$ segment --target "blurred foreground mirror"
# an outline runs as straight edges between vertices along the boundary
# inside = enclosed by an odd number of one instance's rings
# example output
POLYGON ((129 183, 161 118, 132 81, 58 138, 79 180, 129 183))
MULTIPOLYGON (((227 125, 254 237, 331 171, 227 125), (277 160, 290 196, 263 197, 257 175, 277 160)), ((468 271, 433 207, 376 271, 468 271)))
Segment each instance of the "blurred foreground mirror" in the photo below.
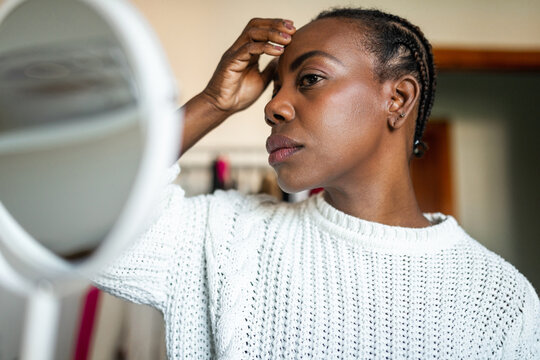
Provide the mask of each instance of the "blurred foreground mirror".
MULTIPOLYGON (((20 277, 0 276, 0 280, 19 291, 31 293, 45 281, 54 292, 78 276, 90 275, 119 252, 141 229, 159 191, 164 169, 174 161, 180 137, 180 120, 175 112, 176 102, 174 83, 161 50, 147 26, 128 4, 119 0, 32 0, 28 1, 6 1, 0 12, 0 274, 3 268, 20 277)), ((24 358, 35 358, 36 352, 24 358)))
POLYGON ((0 176, 1 201, 7 210, 30 235, 48 249, 63 257, 76 258, 91 252, 105 239, 125 204, 135 180, 140 163, 144 142, 144 126, 139 105, 137 84, 126 55, 112 28, 94 11, 84 4, 74 1, 42 1, 22 3, 0 27, 0 168, 3 172, 0 176), (51 12, 51 5, 57 10, 51 12))

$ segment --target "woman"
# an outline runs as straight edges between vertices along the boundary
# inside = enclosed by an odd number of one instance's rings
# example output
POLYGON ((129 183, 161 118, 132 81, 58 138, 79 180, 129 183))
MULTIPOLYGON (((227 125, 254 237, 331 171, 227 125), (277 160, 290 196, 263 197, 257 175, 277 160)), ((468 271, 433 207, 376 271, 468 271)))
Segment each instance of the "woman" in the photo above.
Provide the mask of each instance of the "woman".
POLYGON ((289 358, 536 359, 540 356, 540 303, 532 286, 515 268, 471 239, 449 215, 420 213, 409 175, 410 156, 422 153, 421 136, 433 101, 435 76, 430 46, 419 29, 401 18, 374 10, 340 9, 320 14, 318 18, 297 31, 291 21, 278 19, 254 19, 224 56, 205 90, 185 105, 184 151, 230 115, 245 108, 255 101, 271 80, 275 80, 273 98, 265 107, 265 118, 272 131, 266 145, 281 188, 291 192, 323 186, 325 192, 296 205, 278 203, 269 197, 244 196, 232 191, 185 199, 179 186, 168 186, 162 215, 133 248, 98 280, 101 288, 132 301, 149 304, 164 312, 169 358, 289 358), (261 53, 280 57, 260 72, 257 64, 261 53))

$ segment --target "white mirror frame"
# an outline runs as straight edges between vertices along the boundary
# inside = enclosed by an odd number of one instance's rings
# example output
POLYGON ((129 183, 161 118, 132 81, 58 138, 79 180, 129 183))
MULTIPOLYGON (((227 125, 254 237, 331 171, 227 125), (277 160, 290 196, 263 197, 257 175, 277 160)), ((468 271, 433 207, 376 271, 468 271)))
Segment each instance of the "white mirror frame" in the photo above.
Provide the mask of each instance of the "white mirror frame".
MULTIPOLYGON (((174 78, 158 41, 144 19, 124 0, 73 0, 86 4, 103 18, 109 25, 122 45, 133 71, 140 93, 138 106, 146 136, 140 166, 131 192, 122 212, 102 244, 88 258, 74 264, 57 256, 34 239, 21 227, 0 202, 0 283, 19 293, 30 293, 35 287, 35 283, 41 279, 57 284, 85 276, 91 276, 110 261, 136 237, 150 212, 157 203, 156 195, 164 184, 165 169, 173 164, 178 154, 181 135, 182 114, 177 111, 177 92, 174 78), (16 259, 15 263, 5 261, 6 254, 11 259, 16 259)), ((0 24, 14 10, 20 5, 30 0, 8 0, 0 9, 0 24)))

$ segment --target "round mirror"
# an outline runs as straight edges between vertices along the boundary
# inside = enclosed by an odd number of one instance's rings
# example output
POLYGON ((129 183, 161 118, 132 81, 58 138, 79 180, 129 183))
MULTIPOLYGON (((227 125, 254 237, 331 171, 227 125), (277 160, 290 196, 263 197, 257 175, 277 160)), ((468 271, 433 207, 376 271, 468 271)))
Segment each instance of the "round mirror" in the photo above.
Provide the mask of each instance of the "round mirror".
POLYGON ((166 167, 172 164, 177 154, 180 119, 176 112, 176 90, 162 52, 142 19, 124 1, 92 0, 31 0, 6 2, 0 13, 0 251, 9 266, 32 283, 44 279, 55 283, 82 273, 90 274, 124 247, 140 230, 152 206, 166 167))

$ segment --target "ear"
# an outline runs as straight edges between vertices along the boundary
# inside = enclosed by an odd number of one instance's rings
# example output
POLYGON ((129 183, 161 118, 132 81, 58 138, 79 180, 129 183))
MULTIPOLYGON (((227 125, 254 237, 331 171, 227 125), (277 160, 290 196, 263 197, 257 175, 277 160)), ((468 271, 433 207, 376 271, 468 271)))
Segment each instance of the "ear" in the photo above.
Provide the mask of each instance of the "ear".
POLYGON ((393 129, 397 129, 403 126, 406 122, 410 115, 414 113, 414 108, 419 96, 420 87, 416 79, 410 75, 406 75, 392 82, 391 100, 388 107, 388 125, 393 129))

